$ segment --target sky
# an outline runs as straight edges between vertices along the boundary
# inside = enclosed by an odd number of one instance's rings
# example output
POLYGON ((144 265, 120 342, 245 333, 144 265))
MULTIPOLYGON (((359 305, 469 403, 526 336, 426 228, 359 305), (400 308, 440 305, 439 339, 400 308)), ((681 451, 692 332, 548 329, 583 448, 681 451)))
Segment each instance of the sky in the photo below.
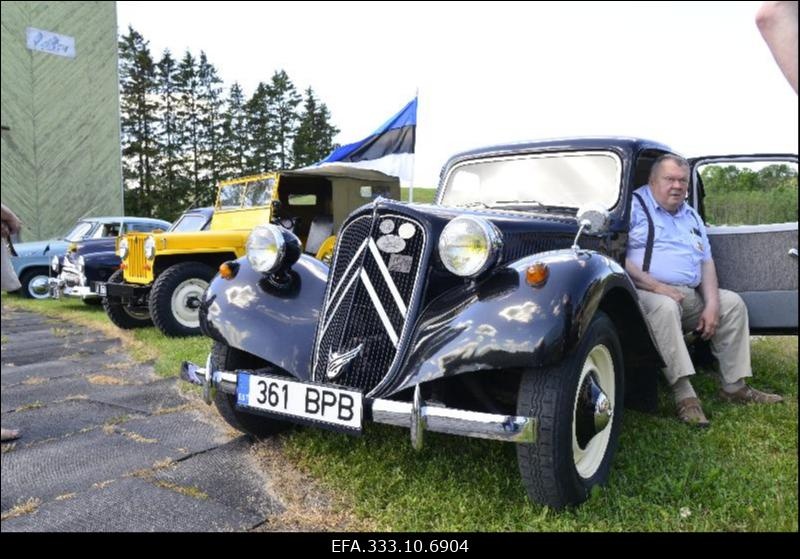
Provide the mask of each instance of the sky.
POLYGON ((203 49, 227 86, 238 80, 249 97, 259 82, 269 82, 275 70, 284 69, 300 92, 310 86, 330 110, 333 124, 341 130, 335 141, 345 145, 368 136, 417 94, 419 98, 414 179, 415 187, 436 187, 442 165, 455 153, 487 145, 572 136, 622 135, 642 137, 662 142, 685 156, 798 151, 798 98, 775 63, 753 20, 760 2, 275 2, 116 2, 119 33, 131 26, 148 40, 155 59, 167 48, 178 58, 188 49, 197 57, 203 49))

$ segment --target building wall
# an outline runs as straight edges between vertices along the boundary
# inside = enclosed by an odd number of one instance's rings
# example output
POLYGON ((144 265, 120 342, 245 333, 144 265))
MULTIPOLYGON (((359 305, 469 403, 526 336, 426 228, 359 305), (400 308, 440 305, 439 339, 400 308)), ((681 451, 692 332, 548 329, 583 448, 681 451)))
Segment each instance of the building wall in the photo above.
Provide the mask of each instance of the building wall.
POLYGON ((2 130, 2 199, 23 221, 22 241, 51 238, 63 234, 82 216, 123 215, 123 198, 120 155, 119 98, 117 60, 116 2, 3 1, 0 22, 0 100, 2 125, 10 130, 2 130), (27 48, 26 30, 30 27, 74 38, 75 56, 71 58, 27 48))

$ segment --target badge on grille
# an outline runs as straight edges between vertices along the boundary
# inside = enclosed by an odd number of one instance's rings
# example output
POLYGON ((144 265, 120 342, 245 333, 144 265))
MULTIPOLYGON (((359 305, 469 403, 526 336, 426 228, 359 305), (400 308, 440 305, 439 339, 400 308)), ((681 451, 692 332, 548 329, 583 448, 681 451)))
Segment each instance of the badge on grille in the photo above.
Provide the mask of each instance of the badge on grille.
POLYGON ((406 243, 403 239, 395 235, 386 235, 379 238, 376 243, 380 250, 386 253, 398 253, 405 249, 406 243))
POLYGON ((413 260, 412 256, 406 255, 392 254, 389 259, 388 268, 389 272, 397 272, 406 274, 410 272, 412 266, 413 260))
POLYGON ((340 375, 344 369, 361 351, 363 344, 360 344, 352 349, 343 353, 333 352, 329 352, 329 358, 325 376, 329 379, 334 379, 340 375))

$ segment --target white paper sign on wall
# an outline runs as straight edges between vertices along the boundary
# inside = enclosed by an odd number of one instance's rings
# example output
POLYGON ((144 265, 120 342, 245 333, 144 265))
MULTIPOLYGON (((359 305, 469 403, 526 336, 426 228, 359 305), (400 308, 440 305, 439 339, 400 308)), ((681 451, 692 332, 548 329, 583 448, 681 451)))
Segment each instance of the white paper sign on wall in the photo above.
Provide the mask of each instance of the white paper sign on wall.
POLYGON ((74 37, 67 36, 43 30, 30 27, 26 29, 27 41, 27 48, 31 50, 39 51, 70 58, 75 58, 76 54, 75 41, 74 37))

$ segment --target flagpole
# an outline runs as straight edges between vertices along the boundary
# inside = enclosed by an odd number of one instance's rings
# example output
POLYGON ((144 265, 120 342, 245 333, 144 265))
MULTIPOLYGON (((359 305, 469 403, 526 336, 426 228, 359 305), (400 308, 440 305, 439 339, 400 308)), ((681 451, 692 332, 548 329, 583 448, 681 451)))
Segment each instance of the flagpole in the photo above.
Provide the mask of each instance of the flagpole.
MULTIPOLYGON (((414 174, 415 169, 416 153, 416 145, 413 145, 413 153, 409 189, 409 203, 413 203, 414 174)), ((418 114, 419 102, 419 88, 417 87, 415 94, 415 98, 417 106, 417 112, 418 114)), ((416 135, 418 130, 418 126, 415 118, 414 144, 416 144, 416 135)))

